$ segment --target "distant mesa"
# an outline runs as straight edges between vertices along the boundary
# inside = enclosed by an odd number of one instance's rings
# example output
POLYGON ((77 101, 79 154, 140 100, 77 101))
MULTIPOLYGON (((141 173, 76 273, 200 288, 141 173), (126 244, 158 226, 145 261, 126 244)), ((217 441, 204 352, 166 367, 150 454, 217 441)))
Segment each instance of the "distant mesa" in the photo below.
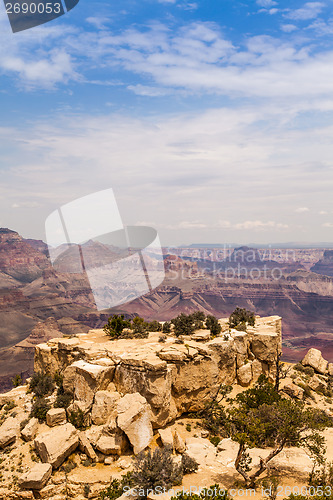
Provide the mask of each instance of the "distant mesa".
POLYGON ((319 274, 329 276, 333 276, 333 250, 325 250, 322 259, 319 260, 311 269, 311 271, 316 273, 319 274))

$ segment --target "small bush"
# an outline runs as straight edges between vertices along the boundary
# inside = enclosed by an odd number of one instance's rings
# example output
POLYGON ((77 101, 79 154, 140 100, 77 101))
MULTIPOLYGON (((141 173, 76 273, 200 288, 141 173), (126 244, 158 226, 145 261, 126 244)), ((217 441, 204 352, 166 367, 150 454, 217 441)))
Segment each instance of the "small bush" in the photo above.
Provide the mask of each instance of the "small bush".
POLYGON ((215 337, 221 333, 221 329, 222 329, 221 325, 218 323, 218 319, 215 317, 211 315, 208 315, 206 319, 206 326, 210 331, 212 336, 215 337))
POLYGON ((163 335, 160 335, 158 340, 160 341, 158 342, 165 343, 167 338, 168 337, 164 334, 161 334, 163 335))
POLYGON ((211 443, 215 446, 217 446, 221 440, 221 438, 217 436, 210 436, 209 439, 211 443))
POLYGON ((192 424, 187 423, 189 424, 186 424, 186 430, 189 432, 191 432, 191 428, 192 430, 191 425, 192 424))
POLYGON ((118 498, 123 495, 125 486, 133 486, 132 474, 133 473, 129 472, 122 476, 121 482, 117 479, 111 479, 109 487, 100 492, 99 496, 99 500, 114 500, 118 498))
POLYGON ((21 432, 28 423, 29 421, 29 418, 27 418, 20 422, 20 430, 21 432))
POLYGON ((162 330, 163 333, 167 334, 171 333, 171 322, 167 321, 163 323, 162 330))
POLYGON ((199 466, 198 462, 196 460, 185 453, 184 452, 181 459, 181 463, 184 475, 187 474, 193 473, 197 471, 199 466))
POLYGON ((149 322, 147 327, 149 332, 158 332, 162 331, 162 324, 156 320, 151 321, 153 322, 149 322))
POLYGON ((71 404, 72 400, 73 399, 71 394, 67 393, 62 393, 64 394, 57 394, 57 397, 54 406, 56 408, 63 408, 67 409, 70 404, 71 404))
POLYGON ((29 385, 29 389, 35 394, 37 398, 41 398, 48 395, 52 394, 53 390, 54 390, 55 386, 53 379, 46 373, 38 372, 33 374, 29 385))
POLYGON ((246 332, 246 328, 247 324, 251 326, 255 326, 255 316, 254 312, 252 312, 243 308, 236 307, 236 308, 230 316, 229 319, 229 327, 232 328, 240 330, 245 330, 246 332))
POLYGON ((38 397, 33 404, 32 409, 30 415, 30 417, 34 417, 38 419, 41 422, 46 421, 46 415, 49 409, 50 409, 50 405, 46 400, 44 397, 38 397))
POLYGON ((85 428, 85 416, 83 412, 79 407, 78 410, 73 410, 69 412, 68 421, 76 428, 82 430, 85 428))
POLYGON ((130 328, 131 324, 130 321, 124 319, 124 315, 118 315, 116 314, 108 318, 108 322, 103 328, 104 332, 113 339, 118 339, 125 328, 130 328))
POLYGON ((22 385, 23 381, 21 376, 18 374, 16 374, 14 378, 12 380, 13 387, 17 387, 21 385, 22 385))
POLYGON ((142 452, 134 458, 134 467, 132 475, 133 483, 144 492, 144 496, 146 499, 148 493, 154 491, 158 487, 169 489, 174 485, 179 485, 182 481, 183 473, 181 465, 176 464, 170 447, 166 447, 162 449, 155 449, 153 453, 150 449, 146 452, 142 452))

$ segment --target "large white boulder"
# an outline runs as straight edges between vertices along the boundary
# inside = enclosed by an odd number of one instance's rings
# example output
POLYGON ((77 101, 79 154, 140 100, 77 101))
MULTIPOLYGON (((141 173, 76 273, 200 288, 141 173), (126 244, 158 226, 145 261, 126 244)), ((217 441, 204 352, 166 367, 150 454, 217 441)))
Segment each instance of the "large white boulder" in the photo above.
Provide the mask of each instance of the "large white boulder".
POLYGON ((51 464, 53 468, 58 468, 65 460, 77 447, 79 443, 79 433, 72 424, 68 423, 67 424, 54 428, 50 431, 40 435, 34 441, 35 448, 42 462, 51 464))
POLYGON ((0 430, 0 449, 5 447, 14 442, 19 434, 19 421, 12 417, 10 417, 5 420, 5 422, 1 425, 0 430))
POLYGON ((67 367, 64 372, 63 385, 65 391, 74 395, 74 399, 83 403, 86 410, 90 410, 96 391, 105 390, 113 379, 115 369, 115 365, 113 364, 105 366, 102 365, 89 363, 83 360, 79 360, 67 367))
POLYGON ((326 371, 328 366, 328 362, 322 357, 322 354, 320 350, 313 348, 311 348, 306 354, 301 363, 305 366, 311 366, 315 370, 323 375, 326 371))
POLYGON ((101 425, 107 423, 108 419, 116 416, 116 403, 121 397, 118 392, 99 391, 95 393, 94 403, 92 409, 91 416, 93 424, 97 425, 101 425))
POLYGON ((30 441, 34 439, 37 433, 38 427, 38 419, 36 418, 31 418, 24 428, 22 429, 21 434, 22 438, 26 441, 30 441))
POLYGON ((145 398, 138 393, 131 394, 127 394, 117 402, 117 423, 120 429, 122 429, 127 436, 134 449, 134 453, 136 454, 145 449, 150 443, 153 437, 153 430, 150 417, 150 408, 145 398))
POLYGON ((47 463, 38 463, 29 471, 22 475, 19 480, 19 484, 22 488, 35 490, 39 490, 44 487, 51 476, 52 472, 52 466, 47 463))

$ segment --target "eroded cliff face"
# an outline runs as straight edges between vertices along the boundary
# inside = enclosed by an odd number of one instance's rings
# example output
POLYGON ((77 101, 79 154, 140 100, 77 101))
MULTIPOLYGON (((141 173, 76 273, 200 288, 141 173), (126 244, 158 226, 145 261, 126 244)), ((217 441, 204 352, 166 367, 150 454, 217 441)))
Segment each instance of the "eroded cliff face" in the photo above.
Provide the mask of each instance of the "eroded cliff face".
POLYGON ((164 343, 159 342, 159 333, 151 333, 148 339, 111 340, 100 330, 93 330, 85 334, 79 334, 71 338, 55 338, 44 344, 37 345, 35 351, 35 371, 47 372, 53 376, 57 373, 64 374, 64 388, 74 396, 74 402, 88 415, 94 411, 95 395, 100 391, 118 392, 122 395, 134 393, 140 393, 150 405, 152 423, 155 428, 162 427, 184 413, 200 410, 217 391, 220 385, 237 383, 243 386, 247 386, 256 380, 262 372, 273 378, 275 373, 276 356, 281 350, 281 318, 277 316, 256 319, 256 327, 249 327, 247 332, 227 331, 226 320, 220 320, 223 330, 221 335, 213 339, 209 339, 209 332, 205 330, 190 337, 182 337, 184 343, 180 344, 170 335, 164 343))

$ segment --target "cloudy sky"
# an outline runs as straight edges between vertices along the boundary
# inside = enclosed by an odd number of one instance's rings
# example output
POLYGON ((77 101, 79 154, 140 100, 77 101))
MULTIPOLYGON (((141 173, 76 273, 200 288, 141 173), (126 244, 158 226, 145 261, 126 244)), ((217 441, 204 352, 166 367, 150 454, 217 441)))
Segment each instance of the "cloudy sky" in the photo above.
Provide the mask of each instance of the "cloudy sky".
POLYGON ((82 0, 71 12, 43 26, 13 34, 2 3, 0 7, 0 174, 0 225, 19 231, 24 237, 44 238, 44 220, 54 209, 77 198, 109 187, 113 188, 124 224, 151 225, 159 231, 163 245, 199 243, 249 242, 264 243, 296 241, 313 242, 333 240, 333 1, 225 0, 124 0, 120 2, 82 0))

